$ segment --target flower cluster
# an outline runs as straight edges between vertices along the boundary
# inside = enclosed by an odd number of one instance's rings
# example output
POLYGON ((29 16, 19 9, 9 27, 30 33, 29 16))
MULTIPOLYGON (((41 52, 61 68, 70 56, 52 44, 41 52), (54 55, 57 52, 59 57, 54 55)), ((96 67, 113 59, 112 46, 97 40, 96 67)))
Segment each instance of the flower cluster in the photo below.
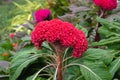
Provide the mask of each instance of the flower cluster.
POLYGON ((72 57, 79 57, 87 50, 88 46, 87 40, 84 33, 82 33, 84 32, 74 27, 74 25, 72 25, 72 24, 68 22, 64 22, 58 19, 54 19, 50 21, 44 21, 40 22, 36 25, 34 30, 31 35, 31 36, 32 41, 36 47, 41 49, 41 45, 43 41, 48 41, 49 43, 53 43, 57 41, 59 41, 62 46, 69 47, 73 47, 73 50, 72 57))
POLYGON ((95 4, 103 9, 108 11, 111 10, 115 9, 117 6, 117 0, 94 0, 94 2, 95 4))
POLYGON ((48 9, 39 9, 41 10, 37 10, 35 13, 36 23, 37 21, 37 23, 44 20, 48 20, 50 18, 51 14, 50 10, 48 9))

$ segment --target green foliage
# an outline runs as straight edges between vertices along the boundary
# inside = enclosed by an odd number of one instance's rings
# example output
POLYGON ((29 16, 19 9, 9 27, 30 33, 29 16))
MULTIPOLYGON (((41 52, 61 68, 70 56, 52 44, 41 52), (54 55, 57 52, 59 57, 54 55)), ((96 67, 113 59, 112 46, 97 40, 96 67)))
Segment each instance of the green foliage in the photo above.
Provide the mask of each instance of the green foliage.
POLYGON ((111 80, 112 78, 112 76, 108 68, 110 67, 107 65, 111 64, 111 63, 113 59, 113 55, 111 55, 110 51, 105 50, 101 49, 96 49, 92 48, 88 49, 80 59, 74 59, 70 60, 70 64, 67 65, 71 67, 68 67, 66 70, 65 80, 75 80, 73 79, 80 80, 78 79, 83 80, 94 80, 92 79, 99 80, 111 80))
POLYGON ((92 46, 105 46, 109 49, 111 50, 115 50, 115 53, 112 53, 112 54, 114 58, 115 59, 111 61, 113 62, 110 62, 109 69, 109 70, 112 75, 113 78, 115 74, 120 68, 120 63, 119 65, 120 61, 120 59, 119 55, 120 57, 119 53, 120 49, 119 51, 120 47, 120 26, 119 28, 120 24, 117 22, 108 21, 104 19, 98 17, 97 19, 102 25, 101 29, 100 27, 99 29, 99 33, 100 31, 101 36, 103 39, 101 41, 92 43, 92 46))
POLYGON ((11 77, 10 75, 10 80, 16 80, 20 75, 24 68, 25 68, 29 65, 33 63, 35 61, 43 55, 41 54, 34 54, 38 52, 37 51, 35 48, 31 47, 30 48, 26 48, 17 53, 16 57, 15 55, 12 61, 10 62, 12 63, 11 67, 10 71, 11 69, 11 75, 10 73, 11 77))
POLYGON ((83 60, 95 62, 101 61, 105 62, 103 63, 107 65, 110 64, 112 62, 114 55, 113 57, 112 52, 106 50, 100 49, 94 49, 90 48, 92 49, 88 49, 86 53, 84 54, 82 58, 83 60))
POLYGON ((110 66, 110 72, 112 75, 113 76, 114 76, 116 72, 120 67, 120 57, 119 57, 113 61, 110 66))
POLYGON ((54 16, 52 17, 57 17, 64 14, 65 12, 69 12, 68 11, 67 7, 69 4, 67 0, 47 0, 47 2, 49 6, 52 11, 52 13, 54 16))
POLYGON ((26 4, 27 5, 21 5, 15 2, 12 3, 17 6, 19 9, 19 11, 17 12, 22 13, 14 17, 12 21, 11 26, 14 26, 22 24, 26 22, 26 20, 31 20, 32 18, 32 13, 31 15, 32 11, 34 11, 40 8, 45 8, 43 7, 47 5, 46 4, 45 1, 41 1, 41 3, 38 3, 38 1, 33 0, 35 1, 25 0, 26 4), (44 6, 43 4, 44 2, 44 6))
MULTIPOLYGON (((90 48, 92 49, 88 49, 86 53, 79 59, 73 59, 69 61, 70 60, 64 61, 66 62, 70 62, 65 65, 69 67, 65 69, 66 76, 65 74, 65 80, 72 80, 76 79, 80 80, 78 79, 86 80, 90 79, 91 80, 95 79, 98 80, 111 80, 112 76, 111 72, 110 74, 108 67, 110 67, 106 65, 108 65, 112 62, 113 58, 113 56, 109 51, 100 49, 94 49, 90 48), (75 72, 77 73, 74 73, 75 72)), ((21 51, 14 57, 12 61, 11 72, 12 73, 11 76, 12 77, 11 80, 14 80, 18 78, 18 77, 21 73, 21 71, 23 71, 26 66, 26 69, 29 65, 35 62, 37 58, 42 56, 43 58, 43 55, 37 54, 29 54, 31 53, 35 53, 36 51, 36 49, 34 48, 26 48, 26 49, 21 51)), ((44 68, 39 68, 39 70, 34 73, 34 75, 28 77, 27 79, 36 80, 36 79, 39 74, 40 73, 45 70, 46 72, 46 69, 48 73, 49 70, 47 69, 52 69, 52 67, 48 67, 53 65, 48 65, 46 66, 42 67, 44 68)), ((53 73, 55 72, 51 73, 51 74, 55 74, 53 73)), ((65 53, 68 54, 70 53, 65 53)), ((46 55, 45 53, 44 55, 46 55)), ((39 80, 39 77, 38 78, 39 80)))
MULTIPOLYGON (((76 28, 83 30, 87 37, 89 42, 89 48, 79 59, 77 58, 72 58, 71 55, 73 49, 68 47, 63 55, 63 66, 64 80, 114 80, 115 78, 119 79, 120 65, 120 27, 119 18, 115 19, 118 21, 110 20, 109 19, 113 19, 114 15, 111 15, 106 18, 108 19, 104 19, 97 17, 98 15, 97 9, 94 5, 91 0, 68 0, 55 0, 13 0, 12 2, 7 5, 3 3, 0 4, 0 11, 1 9, 0 17, 1 21, 0 22, 0 30, 1 28, 0 35, 1 33, 0 40, 0 60, 1 58, 0 65, 0 80, 1 80, 1 77, 6 78, 10 77, 10 79, 8 80, 56 80, 57 73, 58 69, 58 64, 56 64, 57 59, 56 48, 52 45, 46 42, 45 41, 42 45, 42 50, 37 50, 33 45, 31 42, 31 38, 30 36, 31 32, 34 28, 34 26, 30 20, 34 20, 34 15, 32 14, 36 10, 42 8, 47 8, 51 9, 53 18, 59 17, 61 19, 65 21, 68 21, 76 25, 76 28), (98 23, 102 25, 100 27, 98 30, 102 39, 98 42, 95 42, 90 39, 94 39, 95 33, 94 34, 95 27, 98 23), (11 32, 15 32, 16 36, 15 37, 11 39, 6 34, 10 33, 11 32), (9 55, 8 57, 4 57, 2 54, 6 51, 9 55), (13 47, 13 43, 17 43, 18 45, 17 47, 13 47), (97 47, 97 50, 96 48, 92 47, 97 47)), ((117 12, 116 10, 112 12, 109 12, 109 14, 117 12)), ((114 14, 117 15, 119 14, 114 14)))
POLYGON ((99 42, 92 43, 92 46, 97 46, 108 45, 109 48, 109 45, 113 45, 114 47, 114 43, 116 47, 117 46, 118 46, 117 49, 120 49, 119 44, 115 44, 116 43, 120 43, 120 26, 119 28, 120 24, 116 22, 110 22, 106 20, 101 18, 97 18, 97 20, 103 25, 101 26, 103 27, 99 28, 99 32, 100 32, 102 37, 104 38, 99 42))
POLYGON ((83 65, 81 66, 80 64, 81 69, 80 67, 82 73, 85 78, 85 80, 94 80, 92 79, 99 80, 111 80, 112 79, 111 74, 110 74, 108 69, 107 66, 103 65, 105 64, 101 62, 98 62, 94 63, 96 62, 92 63, 88 62, 90 63, 85 63, 86 65, 87 66, 83 65), (104 74, 103 75, 103 73, 104 73, 104 74))

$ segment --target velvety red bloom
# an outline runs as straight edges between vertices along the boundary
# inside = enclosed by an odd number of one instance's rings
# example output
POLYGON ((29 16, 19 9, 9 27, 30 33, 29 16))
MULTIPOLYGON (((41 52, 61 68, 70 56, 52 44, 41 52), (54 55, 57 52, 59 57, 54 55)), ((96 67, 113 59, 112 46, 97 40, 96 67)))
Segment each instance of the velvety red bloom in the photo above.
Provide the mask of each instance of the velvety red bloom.
POLYGON ((117 6, 117 0, 94 0, 94 3, 98 6, 105 10, 109 10, 107 11, 115 9, 117 6))
POLYGON ((32 42, 33 42, 36 47, 41 49, 42 42, 44 41, 48 41, 49 43, 60 42, 61 45, 67 47, 73 47, 73 51, 72 56, 75 57, 79 57, 86 51, 88 47, 88 43, 84 33, 82 32, 84 31, 79 30, 72 25, 72 24, 68 22, 64 22, 58 19, 53 19, 55 20, 48 21, 44 21, 40 22, 36 25, 34 30, 31 35, 32 42))
POLYGON ((37 10, 35 13, 35 17, 37 22, 38 22, 49 19, 49 18, 51 15, 51 11, 48 9, 39 9, 41 10, 37 10))
POLYGON ((10 38, 14 38, 15 36, 15 34, 14 33, 10 33, 9 36, 10 38))

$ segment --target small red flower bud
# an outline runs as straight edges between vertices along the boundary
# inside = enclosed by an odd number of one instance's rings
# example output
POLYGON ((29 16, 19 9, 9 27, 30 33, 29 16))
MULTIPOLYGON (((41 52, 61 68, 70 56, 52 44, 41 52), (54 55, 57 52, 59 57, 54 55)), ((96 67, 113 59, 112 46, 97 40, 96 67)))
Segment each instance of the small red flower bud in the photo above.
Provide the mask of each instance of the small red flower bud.
POLYGON ((15 36, 15 34, 14 33, 10 33, 9 36, 10 38, 14 38, 15 36))
POLYGON ((17 47, 19 45, 16 43, 11 44, 14 46, 12 47, 17 47))
POLYGON ((4 57, 8 57, 9 56, 8 53, 5 52, 1 55, 4 57))
POLYGON ((116 2, 119 0, 94 0, 94 3, 98 6, 105 10, 110 11, 108 10, 112 10, 116 8, 118 3, 116 2))

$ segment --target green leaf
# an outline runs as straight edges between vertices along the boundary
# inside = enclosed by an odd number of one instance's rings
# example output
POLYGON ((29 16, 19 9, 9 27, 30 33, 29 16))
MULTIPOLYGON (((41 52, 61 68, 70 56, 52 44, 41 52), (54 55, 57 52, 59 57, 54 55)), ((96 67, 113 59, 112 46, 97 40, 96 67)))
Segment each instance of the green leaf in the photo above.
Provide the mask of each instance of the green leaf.
POLYGON ((81 71, 83 75, 86 80, 112 80, 112 77, 108 70, 108 68, 101 62, 98 62, 94 63, 85 63, 85 65, 80 67, 81 71))
POLYGON ((110 64, 112 62, 113 58, 113 56, 110 51, 105 50, 101 49, 99 49, 89 48, 83 55, 81 58, 84 60, 82 61, 87 61, 85 60, 94 62, 98 61, 102 61, 106 64, 110 64))
POLYGON ((27 48, 25 49, 24 49, 17 53, 18 54, 14 56, 12 61, 11 62, 10 74, 11 76, 10 75, 10 80, 16 80, 19 76, 24 68, 28 66, 28 65, 36 60, 41 56, 43 55, 39 54, 29 54, 31 53, 35 53, 36 49, 34 48, 27 48))
POLYGON ((42 68, 38 69, 40 70, 28 79, 35 80, 36 80, 40 72, 41 72, 45 69, 49 67, 53 66, 53 64, 49 64, 51 65, 47 65, 42 68))
POLYGON ((117 58, 111 63, 110 68, 111 69, 109 69, 111 74, 113 75, 111 76, 114 76, 116 72, 120 67, 120 57, 117 58))
POLYGON ((90 45, 94 46, 100 46, 109 44, 117 42, 120 42, 120 37, 112 37, 110 38, 101 40, 100 42, 95 42, 90 45))
POLYGON ((24 58, 24 57, 32 55, 29 53, 37 53, 38 50, 34 47, 26 47, 28 48, 24 48, 22 49, 18 52, 16 54, 13 58, 11 62, 13 63, 20 59, 24 58))
POLYGON ((18 7, 18 8, 22 10, 23 8, 24 7, 15 2, 12 3, 18 7))
MULTIPOLYGON (((112 77, 107 67, 108 66, 105 66, 103 62, 85 62, 84 64, 74 63, 69 64, 68 67, 78 66, 79 67, 82 74, 82 76, 84 76, 84 78, 82 78, 82 79, 83 80, 84 80, 85 77, 85 79, 86 80, 112 80, 112 77)), ((69 79, 72 80, 76 80, 74 79, 69 79)), ((79 79, 77 80, 81 80, 81 79, 79 79)), ((74 73, 76 73, 75 71, 74 73)), ((80 74, 79 76, 81 76, 80 74)))
MULTIPOLYGON (((34 80, 48 80, 40 77, 38 77, 34 80)), ((35 74, 31 76, 26 79, 27 80, 32 80, 32 79, 35 75, 35 74)))
POLYGON ((86 35, 87 37, 88 33, 87 29, 78 24, 76 26, 77 28, 82 30, 86 35))
POLYGON ((120 27, 117 25, 115 25, 115 22, 111 22, 106 20, 99 17, 97 17, 97 21, 104 25, 106 25, 110 27, 111 28, 117 29, 120 30, 120 27))
POLYGON ((1 41, 0 44, 1 47, 7 50, 12 50, 13 48, 12 43, 8 40, 3 40, 5 41, 1 41))
POLYGON ((82 74, 81 75, 80 67, 78 66, 73 66, 69 67, 66 69, 64 79, 67 80, 85 80, 82 74))
POLYGON ((104 37, 108 37, 114 35, 114 36, 118 34, 113 32, 112 31, 104 26, 103 26, 99 28, 99 32, 100 34, 106 36, 104 37))
POLYGON ((31 37, 29 36, 24 36, 26 37, 22 37, 22 41, 30 41, 31 39, 31 37))
MULTIPOLYGON (((15 65, 11 67, 11 71, 13 71, 13 73, 11 75, 10 80, 16 80, 21 73, 23 69, 29 65, 31 63, 39 58, 40 56, 39 57, 38 54, 34 55, 30 57, 25 57, 28 58, 23 60, 22 58, 22 62, 18 65, 15 65), (23 61, 24 61, 24 62, 23 63, 23 61)), ((18 61, 15 62, 18 64, 18 61)), ((15 64, 15 63, 14 62, 14 64, 15 64)))

